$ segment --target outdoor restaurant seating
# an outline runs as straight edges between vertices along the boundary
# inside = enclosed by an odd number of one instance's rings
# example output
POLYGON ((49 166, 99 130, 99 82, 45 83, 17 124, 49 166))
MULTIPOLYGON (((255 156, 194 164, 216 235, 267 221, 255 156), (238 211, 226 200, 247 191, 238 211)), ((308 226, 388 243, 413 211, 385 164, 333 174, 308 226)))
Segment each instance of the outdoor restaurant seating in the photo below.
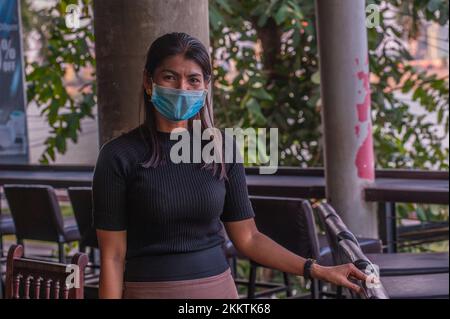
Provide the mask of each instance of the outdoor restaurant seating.
MULTIPOLYGON (((379 285, 369 286, 365 283, 361 283, 364 288, 362 294, 357 296, 351 292, 349 293, 355 297, 374 299, 449 299, 449 272, 446 273, 436 273, 420 275, 379 276, 380 280, 379 285)), ((366 272, 367 274, 372 273, 377 274, 377 267, 363 254, 361 250, 355 242, 347 239, 342 239, 339 244, 341 259, 343 263, 353 262, 359 269, 366 272)))
MULTIPOLYGON (((272 239, 285 248, 299 255, 306 256, 318 255, 318 244, 316 238, 310 235, 314 232, 314 229, 310 229, 310 224, 303 210, 303 199, 291 198, 264 197, 260 196, 251 196, 250 198, 255 214, 255 222, 259 231, 272 239)), ((250 261, 250 270, 248 288, 248 298, 255 298, 272 294, 271 290, 256 293, 256 280, 257 268, 263 266, 253 261, 250 261)), ((287 297, 292 297, 291 285, 289 275, 283 272, 284 286, 287 297)))
MULTIPOLYGON (((255 221, 259 230, 285 247, 294 252, 304 257, 308 257, 316 259, 322 265, 330 266, 335 264, 325 235, 318 233, 315 226, 313 210, 308 200, 289 197, 261 196, 250 196, 255 213, 255 221), (292 229, 289 237, 286 230, 293 227, 297 224, 297 228, 292 229), (303 243, 301 247, 296 247, 296 241, 300 241, 303 243), (300 238, 296 237, 298 234, 302 234, 300 238)), ((267 295, 263 292, 255 295, 254 288, 259 286, 263 287, 267 283, 259 283, 253 284, 255 281, 256 268, 260 266, 251 261, 250 275, 248 281, 239 279, 235 279, 238 284, 248 284, 248 298, 267 295)), ((367 238, 358 238, 360 244, 365 252, 374 253, 381 252, 382 248, 381 241, 377 239, 367 238)), ((230 240, 226 236, 226 240, 224 247, 227 258, 231 260, 235 272, 237 258, 246 258, 237 251, 230 240)), ((326 293, 322 292, 322 283, 314 281, 311 285, 312 298, 319 298, 323 295, 328 295, 337 296, 333 293, 326 293)), ((285 288, 288 284, 289 279, 286 274, 282 274, 285 278, 285 288)), ((337 288, 337 294, 339 295, 340 288, 337 288)))
POLYGON ((3 295, 3 290, 4 292, 3 283, 3 278, 2 280, 3 273, 2 269, 4 261, 6 263, 6 259, 4 255, 4 251, 3 236, 10 235, 14 235, 15 233, 15 228, 13 220, 10 216, 2 214, 1 209, 1 199, 0 202, 0 299, 3 295))
POLYGON ((98 248, 98 244, 97 240, 96 231, 93 226, 92 205, 92 189, 89 187, 69 187, 67 190, 81 237, 80 244, 80 251, 84 252, 87 247, 92 248, 98 248))
MULTIPOLYGON (((320 248, 318 234, 316 230, 312 208, 308 200, 298 198, 284 197, 250 196, 255 215, 255 220, 258 230, 278 243, 289 250, 304 257, 314 258, 322 264, 329 263, 330 259, 329 249, 325 247, 320 248)), ((253 261, 250 261, 250 272, 248 280, 235 279, 237 284, 246 284, 248 288, 247 298, 256 298, 269 295, 278 291, 286 291, 287 296, 291 297, 289 274, 283 273, 284 285, 256 281, 257 268, 263 266, 253 261), (256 287, 265 288, 271 288, 256 293, 256 287)), ((225 248, 225 252, 228 258, 246 258, 237 251, 230 240, 227 238, 225 248)), ((321 283, 314 280, 311 284, 311 298, 320 298, 322 295, 321 283)))
POLYGON ((1 198, 1 193, 0 195, 0 260, 4 258, 4 253, 3 248, 4 250, 3 241, 3 236, 10 235, 14 235, 15 233, 15 229, 14 222, 11 216, 3 214, 2 215, 1 198))
POLYGON ((92 187, 69 187, 67 190, 81 237, 80 244, 80 251, 88 253, 90 261, 87 267, 85 278, 85 294, 86 298, 98 299, 99 275, 100 263, 97 237, 95 228, 93 226, 92 203, 92 187))
MULTIPOLYGON (((369 253, 365 253, 360 241, 348 228, 330 204, 323 203, 317 207, 318 216, 324 227, 326 234, 321 236, 316 228, 313 208, 308 200, 288 197, 249 196, 255 213, 255 223, 260 231, 294 253, 317 260, 321 264, 339 264, 351 262, 365 272, 374 265, 380 266, 381 288, 368 288, 365 283, 360 283, 365 287, 364 294, 357 296, 349 291, 349 296, 358 298, 448 298, 448 253, 398 253, 394 254, 370 253, 374 251, 381 251, 381 244, 374 240, 367 246, 369 253)), ((31 239, 56 242, 60 245, 73 240, 80 241, 80 250, 84 251, 88 247, 94 249, 98 247, 95 231, 92 224, 92 190, 88 187, 74 187, 67 189, 76 219, 69 225, 65 225, 56 195, 52 187, 43 185, 31 186, 5 185, 4 190, 17 230, 18 244, 27 239, 31 239), (29 223, 29 211, 34 213, 33 223, 29 223), (30 227, 22 227, 25 220, 30 227)), ((247 298, 258 298, 268 296, 278 292, 285 292, 287 297, 292 297, 292 284, 288 273, 283 273, 283 283, 257 281, 257 269, 264 266, 250 260, 250 271, 248 281, 236 277, 236 264, 233 265, 236 284, 247 285, 247 298)), ((341 288, 334 292, 323 292, 323 283, 314 280, 311 284, 311 298, 321 298, 325 296, 340 297, 341 288)), ((237 251, 224 231, 225 240, 224 249, 226 256, 235 262, 237 258, 246 258, 237 251)), ((90 275, 83 270, 84 295, 95 296, 94 290, 98 289, 98 277, 95 284, 87 288, 90 275)), ((11 286, 11 274, 7 271, 4 294, 10 298, 17 297, 18 290, 11 286)), ((13 245, 9 253, 17 259, 23 256, 23 245, 13 245)), ((35 264, 31 264, 39 269, 51 269, 56 263, 34 260, 35 264)), ((61 290, 61 298, 80 298, 79 291, 73 296, 61 290)), ((25 285, 21 292, 30 294, 30 283, 22 280, 25 285)), ((65 263, 64 255, 59 254, 59 263, 65 263)), ((41 289, 41 297, 49 293, 41 289)))
POLYGON ((64 219, 54 190, 51 186, 43 185, 10 185, 4 185, 4 191, 16 229, 16 233, 17 243, 23 245, 23 240, 35 240, 53 242, 58 243, 58 258, 59 262, 65 262, 65 257, 64 244, 80 240, 80 235, 75 221, 72 217, 64 219))
POLYGON ((340 264, 351 262, 360 269, 368 274, 375 274, 380 276, 381 286, 373 288, 369 287, 364 290, 364 295, 355 297, 374 298, 390 298, 394 299, 401 298, 448 298, 449 293, 448 282, 448 262, 446 272, 436 273, 436 267, 431 267, 428 274, 425 271, 428 264, 418 265, 413 265, 414 261, 420 262, 421 257, 416 259, 410 254, 403 256, 403 254, 383 254, 392 256, 390 265, 394 265, 395 272, 389 273, 390 269, 385 267, 384 273, 388 273, 390 275, 379 274, 377 268, 383 269, 383 264, 376 264, 364 254, 357 242, 354 235, 347 227, 339 216, 329 204, 323 204, 318 208, 319 215, 324 222, 326 231, 330 242, 330 246, 337 263, 340 264), (405 262, 400 260, 405 258, 410 260, 409 266, 402 270, 391 261, 396 258, 405 266, 405 262), (421 269, 421 273, 414 273, 413 269, 421 269))
POLYGON ((88 262, 88 258, 86 254, 78 253, 73 256, 70 264, 74 267, 74 271, 67 271, 67 264, 42 261, 23 258, 24 248, 20 245, 12 245, 9 250, 7 260, 6 287, 6 299, 84 299, 84 270, 88 262), (75 266, 78 268, 79 274, 74 276, 76 270, 75 266), (67 286, 68 282, 74 284, 74 287, 67 286), (74 277, 73 281, 69 276, 74 277))
MULTIPOLYGON (((367 238, 363 239, 357 238, 347 227, 331 205, 323 203, 317 207, 318 216, 326 231, 323 236, 316 229, 314 212, 309 201, 301 198, 285 197, 249 196, 255 213, 255 223, 260 231, 294 253, 317 260, 321 265, 331 265, 352 262, 365 272, 374 264, 380 267, 380 271, 382 288, 372 289, 365 287, 363 295, 359 296, 349 292, 350 296, 360 298, 439 298, 448 296, 448 253, 411 253, 385 254, 381 253, 381 244, 379 240, 367 238)), ((72 241, 79 241, 82 253, 88 248, 92 251, 98 247, 96 235, 92 223, 92 191, 90 187, 71 187, 67 190, 74 213, 75 219, 64 219, 54 190, 51 186, 41 185, 30 186, 16 185, 4 185, 4 192, 11 211, 12 226, 16 225, 16 235, 19 244, 28 239, 57 242, 60 247, 59 262, 65 263, 63 244, 72 241), (34 213, 33 223, 29 223, 29 211, 34 213)), ((285 292, 288 298, 293 296, 290 274, 283 273, 283 283, 279 283, 257 280, 257 269, 263 266, 249 259, 250 270, 248 279, 236 278, 236 258, 246 258, 237 251, 224 231, 225 240, 224 252, 231 262, 236 284, 247 286, 247 298, 258 298, 268 296, 278 292, 285 292)), ((96 296, 98 287, 98 276, 94 273, 83 272, 84 294, 88 296, 96 296)), ((341 297, 341 288, 337 287, 336 292, 323 292, 323 283, 312 280, 310 298, 341 297)), ((8 272, 4 294, 15 297, 17 292, 8 291, 8 272)), ((94 268, 99 266, 94 263, 86 266, 94 268)), ((23 245, 20 249, 15 246, 23 255, 23 245)), ((53 263, 41 261, 47 266, 53 263)))
MULTIPOLYGON (((323 255, 320 254, 318 240, 313 218, 312 208, 307 200, 291 198, 250 196, 253 207, 258 216, 256 220, 259 229, 264 229, 269 237, 274 237, 279 243, 288 248, 301 254, 310 256, 317 259, 329 259, 329 250, 325 249, 323 255), (277 228, 271 229, 273 225, 273 211, 284 212, 283 216, 287 218, 278 218, 276 223, 281 227, 282 231, 277 228), (300 240, 298 234, 302 234, 300 240), (281 234, 281 238, 276 234, 281 234)), ((92 226, 92 190, 88 187, 70 187, 68 192, 81 235, 81 242, 80 247, 98 247, 95 230, 92 226)), ((284 284, 279 284, 271 282, 260 282, 256 280, 256 275, 257 269, 260 265, 250 260, 250 275, 248 280, 235 279, 237 284, 244 284, 248 287, 247 298, 253 298, 266 296, 278 292, 285 291, 288 297, 292 296, 289 274, 283 273, 284 284), (256 293, 256 287, 267 288, 271 288, 260 292, 256 293)), ((231 263, 234 276, 236 277, 236 257, 246 258, 235 249, 224 228, 223 233, 226 239, 224 246, 224 250, 231 263)), ((312 290, 312 296, 315 296, 316 292, 313 287, 318 287, 318 283, 313 283, 312 290)))
MULTIPOLYGON (((294 227, 287 237, 279 239, 279 243, 304 255, 308 255, 325 263, 330 263, 330 255, 328 247, 319 248, 319 242, 315 228, 312 209, 308 201, 302 199, 275 197, 250 196, 254 209, 257 214, 256 222, 259 228, 266 229, 266 233, 269 233, 270 237, 277 237, 276 233, 281 233, 286 234, 286 228, 295 225, 301 225, 299 229, 294 227), (278 229, 270 230, 273 225, 273 211, 285 212, 286 219, 279 219, 283 231, 279 232, 278 229), (301 240, 295 239, 298 234, 304 234, 301 240), (292 247, 301 242, 302 247, 298 248, 292 247), (300 224, 295 222, 300 220, 300 224)), ((68 192, 78 226, 81 235, 80 250, 83 252, 85 247, 96 248, 98 247, 95 230, 92 226, 92 190, 88 187, 69 187, 68 192)), ((283 276, 284 284, 280 284, 269 282, 256 282, 256 275, 257 268, 262 266, 250 260, 250 275, 248 280, 235 279, 237 284, 242 284, 246 285, 248 289, 247 298, 263 297, 278 292, 285 291, 288 297, 292 295, 290 283, 288 274, 284 273, 283 276), (271 288, 260 292, 256 293, 256 287, 265 288, 271 288)), ((224 250, 231 264, 234 276, 236 277, 236 257, 245 258, 236 250, 223 229, 223 234, 226 238, 224 246, 224 250)), ((312 287, 312 296, 318 296, 320 283, 313 282, 312 287)))
MULTIPOLYGON (((441 273, 449 273, 449 256, 448 252, 432 253, 425 253, 379 253, 381 254, 366 253, 366 255, 372 262, 380 267, 380 275, 385 276, 410 275, 441 273)), ((323 203, 317 208, 320 219, 327 230, 328 238, 330 242, 330 246, 335 247, 337 252, 337 242, 333 234, 337 234, 338 240, 343 239, 347 239, 351 240, 354 236, 347 227, 331 205, 327 203, 323 203)))

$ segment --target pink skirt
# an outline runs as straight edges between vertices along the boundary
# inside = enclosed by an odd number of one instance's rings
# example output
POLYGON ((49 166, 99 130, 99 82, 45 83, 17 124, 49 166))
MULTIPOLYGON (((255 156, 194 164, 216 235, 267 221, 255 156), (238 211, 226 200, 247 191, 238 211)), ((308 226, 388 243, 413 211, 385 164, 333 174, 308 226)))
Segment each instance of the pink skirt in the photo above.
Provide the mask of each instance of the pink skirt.
POLYGON ((217 275, 198 279, 173 281, 155 282, 124 282, 123 299, 239 299, 237 290, 229 267, 225 272, 217 275))

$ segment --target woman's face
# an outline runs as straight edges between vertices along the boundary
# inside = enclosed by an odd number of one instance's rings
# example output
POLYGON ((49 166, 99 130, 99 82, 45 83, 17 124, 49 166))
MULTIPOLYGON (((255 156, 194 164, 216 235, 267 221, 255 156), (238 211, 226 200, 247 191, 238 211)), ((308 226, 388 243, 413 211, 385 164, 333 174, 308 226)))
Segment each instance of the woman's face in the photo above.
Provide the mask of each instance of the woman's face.
MULTIPOLYGON (((208 85, 204 80, 202 69, 195 61, 186 58, 182 55, 176 55, 167 58, 157 67, 154 73, 153 82, 161 86, 177 89, 190 90, 197 90, 208 89, 208 85)), ((144 84, 145 88, 151 88, 151 81, 150 77, 144 75, 144 84)))

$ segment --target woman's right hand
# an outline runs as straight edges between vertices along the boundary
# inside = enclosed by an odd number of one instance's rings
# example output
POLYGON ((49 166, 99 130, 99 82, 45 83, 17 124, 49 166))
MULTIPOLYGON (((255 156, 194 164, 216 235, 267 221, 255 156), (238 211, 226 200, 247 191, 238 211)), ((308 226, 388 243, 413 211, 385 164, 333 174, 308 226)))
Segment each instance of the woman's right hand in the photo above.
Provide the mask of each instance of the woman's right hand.
POLYGON ((350 279, 355 279, 363 281, 366 281, 368 276, 361 271, 355 266, 352 263, 328 267, 317 265, 319 264, 313 264, 311 271, 311 277, 328 282, 338 286, 342 286, 350 289, 356 293, 361 294, 362 292, 362 288, 356 284, 350 281, 350 279))

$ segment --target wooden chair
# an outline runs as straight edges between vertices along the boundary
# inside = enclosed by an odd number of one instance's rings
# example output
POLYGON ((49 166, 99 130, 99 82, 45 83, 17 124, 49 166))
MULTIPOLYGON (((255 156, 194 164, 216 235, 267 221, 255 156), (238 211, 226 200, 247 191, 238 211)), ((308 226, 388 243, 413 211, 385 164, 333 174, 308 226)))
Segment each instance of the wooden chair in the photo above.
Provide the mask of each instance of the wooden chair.
POLYGON ((23 246, 19 245, 12 245, 9 250, 7 259, 6 280, 6 299, 84 299, 84 270, 88 262, 87 254, 79 253, 73 256, 71 264, 65 264, 48 262, 23 258, 23 246), (72 288, 66 283, 79 284, 72 288), (78 276, 73 272, 78 270, 78 276), (73 270, 67 266, 74 266, 73 270), (74 281, 78 278, 78 283, 74 281), (72 281, 73 276, 75 280, 72 281))

